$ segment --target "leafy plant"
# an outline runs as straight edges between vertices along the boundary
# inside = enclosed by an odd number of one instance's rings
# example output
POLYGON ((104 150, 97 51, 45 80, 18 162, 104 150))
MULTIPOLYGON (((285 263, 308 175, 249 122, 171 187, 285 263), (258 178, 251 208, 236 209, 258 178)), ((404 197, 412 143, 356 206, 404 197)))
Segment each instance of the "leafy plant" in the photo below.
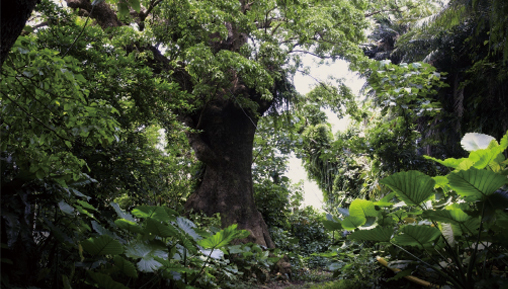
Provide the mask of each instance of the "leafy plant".
POLYGON ((419 266, 433 270, 439 277, 435 282, 440 283, 444 281, 456 288, 472 288, 476 285, 481 286, 493 286, 505 281, 502 275, 507 262, 505 255, 507 249, 505 224, 508 220, 505 210, 508 206, 508 193, 506 189, 508 169, 508 164, 503 153, 508 147, 508 132, 499 143, 491 137, 480 134, 467 134, 462 141, 463 148, 469 151, 469 157, 461 159, 447 159, 443 161, 427 157, 453 169, 448 175, 431 177, 417 171, 399 172, 384 179, 380 182, 389 187, 393 192, 380 201, 355 200, 349 210, 349 215, 342 222, 342 227, 349 230, 355 230, 347 237, 352 240, 369 241, 393 244, 400 254, 413 261, 419 266), (397 203, 387 202, 388 199, 401 201, 397 203))

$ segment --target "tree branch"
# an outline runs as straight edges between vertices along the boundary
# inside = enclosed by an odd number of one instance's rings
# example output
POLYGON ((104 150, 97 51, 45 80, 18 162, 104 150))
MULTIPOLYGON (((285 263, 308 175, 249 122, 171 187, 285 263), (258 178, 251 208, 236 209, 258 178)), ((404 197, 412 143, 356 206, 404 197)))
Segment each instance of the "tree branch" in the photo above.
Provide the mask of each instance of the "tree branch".
MULTIPOLYGON (((109 4, 103 2, 94 6, 94 14, 89 16, 96 20, 99 25, 104 29, 106 28, 123 26, 124 24, 118 20, 116 13, 111 8, 109 4)), ((93 6, 89 0, 64 0, 67 2, 67 6, 71 8, 83 9, 89 13, 91 12, 93 6)))

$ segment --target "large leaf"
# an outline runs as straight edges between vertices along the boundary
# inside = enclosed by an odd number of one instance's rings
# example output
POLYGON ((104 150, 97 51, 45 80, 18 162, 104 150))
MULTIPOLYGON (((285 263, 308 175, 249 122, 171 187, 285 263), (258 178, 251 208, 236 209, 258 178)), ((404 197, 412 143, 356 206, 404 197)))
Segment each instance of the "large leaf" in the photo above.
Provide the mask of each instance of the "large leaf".
POLYGON ((482 150, 477 150, 470 153, 469 159, 471 159, 474 163, 474 167, 478 169, 482 169, 484 168, 497 158, 498 153, 497 150, 481 149, 482 150))
POLYGON ((424 158, 437 162, 447 167, 456 168, 464 161, 468 159, 465 158, 457 159, 453 158, 449 158, 444 160, 442 160, 425 155, 424 154, 424 158))
POLYGON ((359 230, 354 232, 347 237, 350 239, 365 241, 386 242, 389 242, 394 231, 392 228, 386 227, 377 227, 371 230, 359 230))
POLYGON ((154 259, 154 257, 164 258, 168 258, 167 248, 154 244, 142 242, 140 241, 136 241, 129 244, 126 249, 126 256, 136 259, 141 258, 141 259, 137 264, 138 269, 143 272, 154 272, 163 265, 154 259))
POLYGON ((159 221, 163 222, 167 222, 171 221, 171 219, 164 207, 152 206, 139 206, 135 208, 130 212, 134 215, 139 218, 152 218, 159 221))
POLYGON ((322 221, 324 228, 330 231, 334 231, 342 229, 342 227, 341 222, 326 220, 324 220, 322 221))
POLYGON ((115 255, 122 254, 124 250, 120 242, 107 235, 103 235, 95 238, 91 238, 84 240, 81 244, 84 250, 92 255, 115 255))
POLYGON ((470 170, 453 172, 448 175, 449 183, 450 187, 460 195, 466 197, 471 197, 468 199, 480 199, 493 193, 508 181, 505 176, 486 170, 479 170, 475 168, 468 169, 470 170))
POLYGON ((235 239, 237 235, 241 232, 236 230, 237 226, 238 225, 234 224, 222 230, 213 235, 201 240, 197 241, 197 243, 201 246, 206 249, 213 248, 220 248, 227 245, 233 240, 235 239))
POLYGON ((359 199, 355 199, 351 204, 349 208, 349 212, 350 216, 357 217, 377 217, 379 212, 375 209, 375 206, 373 202, 367 200, 359 199))
POLYGON ((429 210, 423 212, 422 217, 428 219, 439 222, 448 223, 453 223, 458 224, 458 222, 452 218, 450 211, 446 210, 435 211, 429 210))
POLYGON ((347 216, 342 222, 342 227, 346 230, 353 230, 365 224, 367 220, 365 217, 351 216, 347 216))
POLYGON ((131 214, 128 213, 121 209, 120 207, 117 203, 111 202, 110 204, 113 208, 117 214, 121 219, 125 219, 132 222, 136 222, 136 221, 131 214))
POLYGON ((468 133, 462 138, 461 143, 462 147, 467 151, 473 151, 481 149, 487 149, 492 140, 496 141, 494 140, 496 139, 491 136, 483 134, 477 133, 468 133))
POLYGON ((162 221, 155 220, 151 218, 149 218, 145 221, 147 222, 146 228, 146 232, 157 236, 165 238, 178 235, 178 231, 171 224, 167 224, 160 222, 162 221))
POLYGON ((186 234, 190 235, 193 239, 197 241, 203 238, 195 232, 193 228, 196 228, 196 225, 191 221, 187 219, 182 217, 178 217, 177 220, 177 224, 179 228, 183 230, 186 234))
POLYGON ((447 223, 443 223, 442 225, 441 223, 441 232, 444 238, 445 238, 452 248, 455 247, 456 243, 455 236, 458 236, 460 232, 456 232, 458 231, 453 229, 457 227, 451 224, 447 223))
POLYGON ((433 193, 435 182, 432 178, 418 171, 410 171, 406 172, 402 172, 394 174, 380 181, 380 183, 384 184, 391 188, 396 193, 397 197, 409 205, 418 205, 430 197, 433 193))
POLYGON ((138 276, 136 268, 133 263, 118 255, 116 255, 113 260, 116 267, 128 277, 137 278, 138 276))
POLYGON ((215 259, 222 259, 224 255, 224 252, 219 249, 213 250, 215 249, 200 249, 201 253, 206 256, 215 259))
POLYGON ((141 234, 143 233, 143 229, 135 222, 124 219, 119 219, 114 222, 119 228, 124 229, 136 234, 141 234))
POLYGON ((438 228, 423 226, 414 226, 411 225, 404 227, 401 231, 402 234, 395 236, 394 240, 397 244, 407 246, 416 246, 422 248, 426 245, 429 244, 441 235, 441 233, 438 228))
POLYGON ((92 271, 89 270, 88 273, 91 277, 97 284, 99 288, 110 289, 128 289, 128 287, 124 286, 124 285, 118 282, 113 280, 109 275, 101 273, 96 273, 92 271))

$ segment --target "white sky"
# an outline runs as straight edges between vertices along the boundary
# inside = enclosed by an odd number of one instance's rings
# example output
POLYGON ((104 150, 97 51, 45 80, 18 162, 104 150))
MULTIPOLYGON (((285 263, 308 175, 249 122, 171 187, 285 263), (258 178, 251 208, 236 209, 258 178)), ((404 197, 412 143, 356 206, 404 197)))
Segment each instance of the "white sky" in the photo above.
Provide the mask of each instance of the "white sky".
MULTIPOLYGON (((337 78, 344 78, 347 86, 351 88, 354 94, 358 96, 365 81, 359 78, 356 74, 349 71, 347 61, 339 60, 332 64, 319 66, 315 62, 316 57, 308 56, 303 58, 304 65, 310 67, 310 76, 305 76, 301 73, 297 73, 294 79, 296 89, 299 93, 304 94, 308 93, 316 84, 315 78, 322 81, 327 79, 330 75, 337 78)), ((312 206, 322 211, 323 200, 323 196, 322 192, 314 181, 308 180, 307 175, 302 165, 302 162, 293 155, 289 160, 287 176, 295 183, 304 179, 304 199, 303 204, 312 206)), ((324 110, 332 127, 332 131, 335 135, 337 131, 346 129, 349 122, 349 118, 338 119, 334 113, 329 110, 324 110)))

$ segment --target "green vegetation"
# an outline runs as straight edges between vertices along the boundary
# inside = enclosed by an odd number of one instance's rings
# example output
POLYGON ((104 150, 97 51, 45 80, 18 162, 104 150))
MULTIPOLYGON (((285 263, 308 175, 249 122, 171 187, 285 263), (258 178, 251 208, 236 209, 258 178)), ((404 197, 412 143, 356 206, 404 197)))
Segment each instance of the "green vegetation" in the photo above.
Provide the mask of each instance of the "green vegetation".
POLYGON ((43 1, 19 0, 19 13, 1 17, 2 41, 0 82, 1 288, 282 288, 421 288, 415 282, 443 288, 506 288, 508 271, 508 75, 507 8, 505 1, 373 0, 244 1, 240 0, 87 0, 43 1), (354 95, 345 80, 333 75, 327 80, 316 79, 316 86, 305 96, 296 91, 292 78, 298 73, 309 74, 303 58, 315 58, 320 66, 342 58, 366 81, 361 96, 354 95), (303 184, 290 182, 286 165, 293 154, 302 160, 309 179, 316 181, 324 196, 324 212, 303 205, 303 184), (351 120, 346 131, 333 132, 324 109, 351 120))

